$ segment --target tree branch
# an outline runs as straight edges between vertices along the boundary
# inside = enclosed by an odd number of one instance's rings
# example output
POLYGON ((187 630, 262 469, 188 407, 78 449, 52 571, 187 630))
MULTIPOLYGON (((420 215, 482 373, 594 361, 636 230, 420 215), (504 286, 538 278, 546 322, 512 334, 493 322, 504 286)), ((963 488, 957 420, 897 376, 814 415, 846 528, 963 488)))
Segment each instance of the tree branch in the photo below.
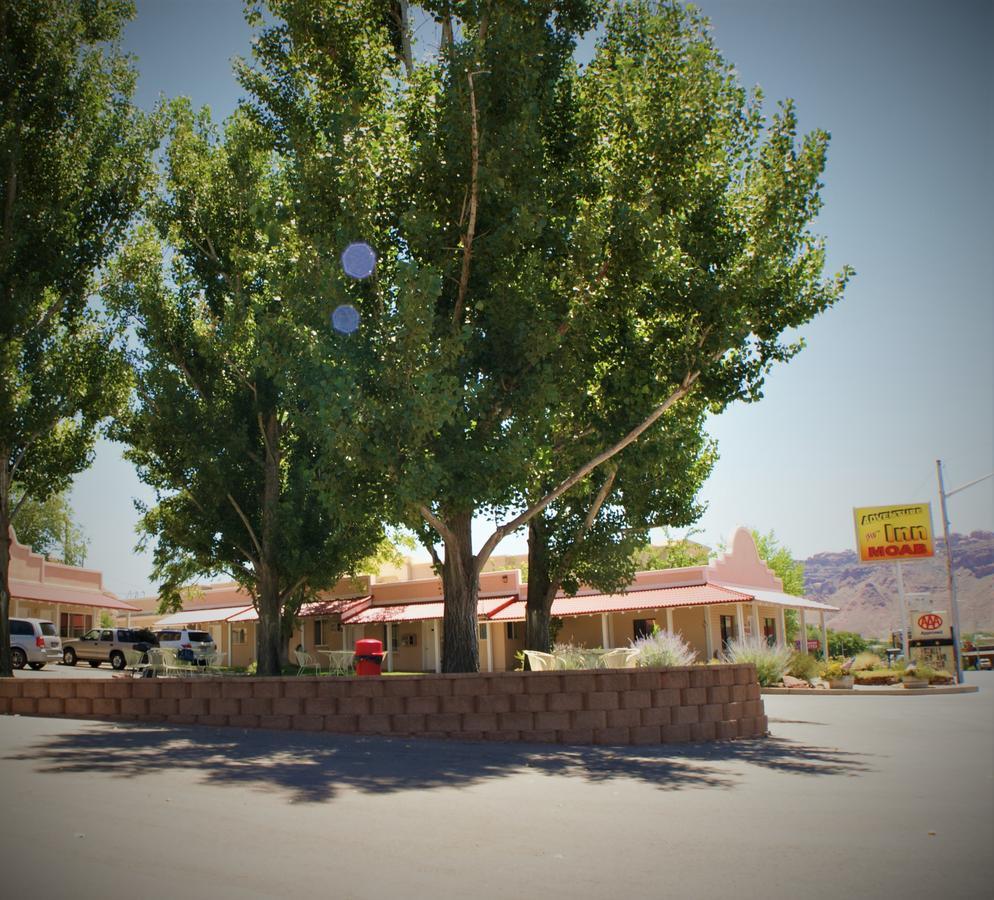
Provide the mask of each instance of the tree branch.
POLYGON ((569 545, 569 549, 564 553, 556 567, 550 575, 550 581, 557 591, 563 576, 575 558, 581 542, 591 528, 603 504, 613 488, 617 473, 617 466, 612 466, 605 480, 593 502, 583 522, 576 530, 569 545))
MULTIPOLYGON (((246 528, 258 555, 258 560, 261 561, 264 555, 260 543, 250 522, 238 503, 229 492, 226 496, 246 528)), ((246 554, 253 562, 253 564, 257 570, 260 563, 252 558, 250 554, 246 554)))
POLYGON ((435 516, 427 506, 423 505, 419 507, 419 512, 424 520, 435 530, 444 541, 453 542, 455 536, 451 531, 439 517, 435 516))
POLYGON ((502 539, 515 531, 544 509, 600 465, 610 459, 641 436, 650 427, 675 403, 688 394, 700 376, 700 370, 687 373, 678 389, 652 411, 647 417, 620 440, 581 466, 545 496, 513 519, 496 529, 483 546, 478 557, 484 563, 502 539))
POLYGON ((457 297, 453 313, 453 327, 458 328, 461 318, 469 283, 473 241, 475 236, 478 200, 479 136, 473 75, 482 73, 466 72, 469 87, 471 138, 471 163, 469 197, 469 216, 466 232, 463 238, 463 256, 457 297))

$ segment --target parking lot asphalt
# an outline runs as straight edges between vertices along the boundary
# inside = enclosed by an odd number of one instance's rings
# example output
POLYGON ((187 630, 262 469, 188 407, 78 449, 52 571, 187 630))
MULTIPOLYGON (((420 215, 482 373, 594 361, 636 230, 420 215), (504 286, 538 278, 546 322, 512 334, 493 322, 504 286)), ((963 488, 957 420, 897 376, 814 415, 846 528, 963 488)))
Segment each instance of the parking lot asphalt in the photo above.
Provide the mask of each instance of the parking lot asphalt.
POLYGON ((0 716, 0 787, 4 812, 0 859, 4 895, 51 898, 302 897, 359 898, 728 898, 975 898, 988 895, 994 874, 994 675, 975 673, 979 693, 930 697, 764 697, 772 736, 762 740, 644 749, 422 741, 0 716))
POLYGON ((20 670, 15 670, 14 678, 73 679, 112 678, 116 673, 108 663, 103 663, 98 667, 93 667, 85 662, 78 662, 76 666, 68 666, 61 663, 48 663, 41 669, 36 671, 26 667, 20 670))

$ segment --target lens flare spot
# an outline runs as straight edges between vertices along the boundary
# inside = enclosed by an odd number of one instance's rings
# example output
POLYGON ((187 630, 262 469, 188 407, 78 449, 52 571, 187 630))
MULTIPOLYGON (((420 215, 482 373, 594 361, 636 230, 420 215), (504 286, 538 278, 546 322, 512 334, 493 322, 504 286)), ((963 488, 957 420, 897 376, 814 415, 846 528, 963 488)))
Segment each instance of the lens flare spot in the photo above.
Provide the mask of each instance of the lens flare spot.
POLYGON ((331 320, 333 328, 337 331, 344 334, 350 334, 354 332, 358 329, 360 320, 359 312, 351 304, 344 304, 337 307, 332 314, 331 320))
POLYGON ((347 275, 355 279, 365 279, 371 275, 376 263, 376 255, 372 248, 365 242, 355 242, 348 245, 341 255, 342 266, 347 275))

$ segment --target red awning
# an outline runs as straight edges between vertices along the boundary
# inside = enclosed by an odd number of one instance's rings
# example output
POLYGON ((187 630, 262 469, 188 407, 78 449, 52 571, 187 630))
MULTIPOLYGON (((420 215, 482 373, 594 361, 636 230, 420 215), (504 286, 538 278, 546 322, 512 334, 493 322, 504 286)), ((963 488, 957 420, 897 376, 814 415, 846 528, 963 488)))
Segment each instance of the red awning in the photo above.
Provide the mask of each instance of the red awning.
MULTIPOLYGON (((582 615, 607 614, 622 612, 743 602, 752 599, 749 595, 711 584, 639 590, 620 594, 596 594, 571 597, 558 597, 553 601, 551 615, 562 617, 582 615)), ((490 617, 494 621, 513 621, 525 619, 525 601, 519 601, 506 606, 490 617)))
POLYGON ((109 592, 90 591, 65 586, 22 581, 17 579, 10 579, 10 591, 13 598, 46 603, 76 605, 129 612, 141 612, 140 608, 122 601, 109 592))
POLYGON ((344 619, 365 609, 371 600, 371 594, 366 596, 338 599, 318 600, 311 603, 304 604, 297 616, 303 618, 327 617, 338 615, 344 619))
MULTIPOLYGON (((343 623, 348 625, 379 624, 412 621, 441 620, 444 615, 444 602, 438 601, 382 606, 371 606, 350 617, 343 617, 343 623)), ((504 607, 516 600, 516 595, 502 597, 479 599, 477 609, 479 619, 486 619, 504 607)))

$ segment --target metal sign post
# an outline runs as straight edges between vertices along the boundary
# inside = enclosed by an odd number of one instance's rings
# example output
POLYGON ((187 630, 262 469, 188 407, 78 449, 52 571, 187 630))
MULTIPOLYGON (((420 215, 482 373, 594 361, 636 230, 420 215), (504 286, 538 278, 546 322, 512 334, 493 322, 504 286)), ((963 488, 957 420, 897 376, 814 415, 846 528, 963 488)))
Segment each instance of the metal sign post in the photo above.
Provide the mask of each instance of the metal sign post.
POLYGON ((947 493, 944 488, 942 461, 936 459, 942 520, 946 550, 947 562, 947 580, 953 623, 954 656, 956 665, 957 683, 962 683, 963 677, 961 647, 961 637, 958 604, 956 596, 953 560, 949 537, 949 523, 946 499, 965 489, 994 476, 994 472, 966 484, 947 493))

